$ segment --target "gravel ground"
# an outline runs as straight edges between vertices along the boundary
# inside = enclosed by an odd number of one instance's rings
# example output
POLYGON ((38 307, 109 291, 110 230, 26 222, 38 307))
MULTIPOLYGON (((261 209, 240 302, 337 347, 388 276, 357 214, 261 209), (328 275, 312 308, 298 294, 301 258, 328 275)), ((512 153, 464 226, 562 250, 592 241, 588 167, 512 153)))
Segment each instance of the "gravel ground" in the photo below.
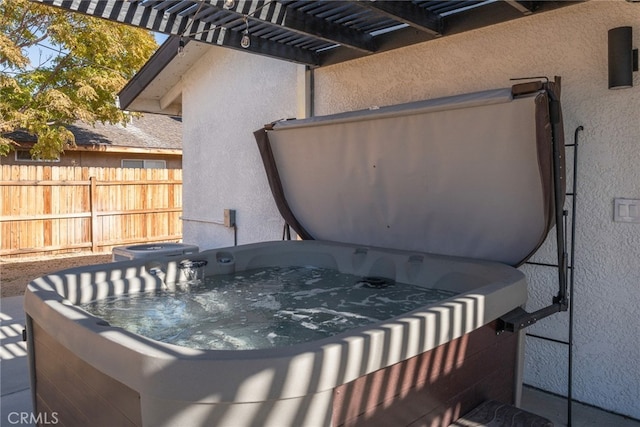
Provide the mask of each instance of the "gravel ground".
POLYGON ((22 295, 28 283, 32 280, 38 277, 66 269, 76 267, 95 264, 99 264, 111 262, 111 253, 94 254, 88 253, 81 253, 79 254, 17 259, 5 259, 0 261, 0 297, 8 297, 22 295))

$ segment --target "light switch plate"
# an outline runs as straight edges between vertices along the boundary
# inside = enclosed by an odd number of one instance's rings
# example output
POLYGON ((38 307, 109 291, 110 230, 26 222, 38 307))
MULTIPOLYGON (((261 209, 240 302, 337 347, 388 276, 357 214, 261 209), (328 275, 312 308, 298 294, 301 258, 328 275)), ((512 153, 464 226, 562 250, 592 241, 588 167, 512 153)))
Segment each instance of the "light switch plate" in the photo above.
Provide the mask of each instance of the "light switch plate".
POLYGON ((640 223, 640 199, 635 199, 615 198, 614 201, 614 221, 617 222, 636 223, 640 223))

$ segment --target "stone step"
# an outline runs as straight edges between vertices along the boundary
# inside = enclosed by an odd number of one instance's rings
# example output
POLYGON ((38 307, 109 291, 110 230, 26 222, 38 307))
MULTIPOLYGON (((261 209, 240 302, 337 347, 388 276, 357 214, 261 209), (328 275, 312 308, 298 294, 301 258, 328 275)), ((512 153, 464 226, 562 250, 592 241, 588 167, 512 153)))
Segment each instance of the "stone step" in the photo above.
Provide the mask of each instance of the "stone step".
POLYGON ((449 426, 450 427, 553 427, 553 423, 547 419, 507 404, 495 401, 489 400, 478 406, 449 426))

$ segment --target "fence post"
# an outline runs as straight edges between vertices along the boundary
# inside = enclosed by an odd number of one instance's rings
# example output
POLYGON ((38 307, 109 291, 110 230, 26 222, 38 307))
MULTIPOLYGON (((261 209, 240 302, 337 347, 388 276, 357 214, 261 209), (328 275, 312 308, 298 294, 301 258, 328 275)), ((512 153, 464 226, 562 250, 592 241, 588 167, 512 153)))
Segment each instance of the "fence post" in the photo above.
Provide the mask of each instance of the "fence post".
POLYGON ((90 201, 91 223, 91 236, 92 252, 98 252, 97 229, 97 220, 98 220, 96 207, 97 205, 97 189, 96 178, 92 176, 90 179, 90 201))

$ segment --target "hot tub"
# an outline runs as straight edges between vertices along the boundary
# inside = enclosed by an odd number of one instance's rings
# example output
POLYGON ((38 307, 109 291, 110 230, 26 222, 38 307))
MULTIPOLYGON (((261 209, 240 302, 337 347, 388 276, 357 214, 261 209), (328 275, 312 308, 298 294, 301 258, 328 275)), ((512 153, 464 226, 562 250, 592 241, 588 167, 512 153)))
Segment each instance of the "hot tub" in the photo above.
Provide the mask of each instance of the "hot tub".
POLYGON ((55 412, 59 420, 78 425, 211 426, 393 426, 416 425, 446 426, 487 398, 513 404, 518 401, 522 358, 520 333, 496 333, 497 319, 526 303, 526 279, 516 268, 536 251, 557 219, 563 204, 562 128, 558 81, 521 84, 508 88, 302 120, 281 121, 254 132, 275 201, 283 218, 305 241, 259 243, 168 258, 144 259, 70 270, 38 279, 29 284, 25 297, 34 404, 37 412, 55 412), (380 277, 411 285, 454 291, 457 295, 394 317, 314 341, 280 347, 245 350, 199 350, 163 343, 117 328, 79 308, 78 304, 115 295, 171 287, 191 277, 182 266, 203 264, 204 275, 223 275, 265 266, 314 266, 362 276, 380 277))
POLYGON ((500 263, 316 241, 288 241, 263 243, 201 252, 196 259, 207 261, 205 275, 225 274, 266 266, 316 266, 364 276, 387 277, 398 282, 454 291, 459 295, 388 320, 317 341, 278 348, 237 351, 219 350, 196 350, 158 342, 113 326, 79 308, 78 304, 116 294, 147 291, 185 280, 179 267, 183 258, 131 261, 74 269, 36 279, 28 285, 25 300, 36 412, 55 412, 62 423, 94 425, 192 426, 321 426, 358 424, 403 425, 413 421, 449 423, 485 398, 513 401, 517 388, 520 359, 517 334, 496 335, 491 321, 526 302, 526 280, 518 270, 500 263), (159 269, 167 274, 162 281, 157 273, 159 269))

